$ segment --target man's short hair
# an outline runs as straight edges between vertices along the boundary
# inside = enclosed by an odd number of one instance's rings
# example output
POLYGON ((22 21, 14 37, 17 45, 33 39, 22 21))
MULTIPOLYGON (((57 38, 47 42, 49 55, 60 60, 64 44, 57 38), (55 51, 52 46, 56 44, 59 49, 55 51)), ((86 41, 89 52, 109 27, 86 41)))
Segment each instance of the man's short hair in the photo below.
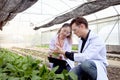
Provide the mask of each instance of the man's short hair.
POLYGON ((75 23, 77 25, 84 24, 87 29, 88 27, 88 23, 86 19, 82 17, 78 17, 76 18, 75 18, 71 21, 70 26, 71 26, 75 23))

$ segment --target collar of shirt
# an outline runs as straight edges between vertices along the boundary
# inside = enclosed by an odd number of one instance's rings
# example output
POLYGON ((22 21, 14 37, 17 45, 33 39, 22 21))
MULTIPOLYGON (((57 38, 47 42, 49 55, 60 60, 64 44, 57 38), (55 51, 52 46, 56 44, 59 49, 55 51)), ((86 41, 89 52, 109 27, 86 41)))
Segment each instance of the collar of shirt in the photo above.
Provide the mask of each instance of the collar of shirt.
POLYGON ((83 38, 80 39, 83 41, 82 43, 80 52, 82 53, 84 47, 89 35, 90 31, 89 29, 89 31, 86 38, 85 39, 83 38))

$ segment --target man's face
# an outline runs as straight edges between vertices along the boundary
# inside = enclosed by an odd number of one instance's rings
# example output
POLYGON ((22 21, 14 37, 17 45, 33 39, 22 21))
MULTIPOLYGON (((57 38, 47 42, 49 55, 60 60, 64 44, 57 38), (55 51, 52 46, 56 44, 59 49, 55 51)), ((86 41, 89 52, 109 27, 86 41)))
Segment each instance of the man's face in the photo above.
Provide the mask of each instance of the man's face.
POLYGON ((83 28, 82 30, 82 25, 76 25, 74 22, 72 25, 72 30, 76 36, 81 37, 82 37, 82 32, 83 28))

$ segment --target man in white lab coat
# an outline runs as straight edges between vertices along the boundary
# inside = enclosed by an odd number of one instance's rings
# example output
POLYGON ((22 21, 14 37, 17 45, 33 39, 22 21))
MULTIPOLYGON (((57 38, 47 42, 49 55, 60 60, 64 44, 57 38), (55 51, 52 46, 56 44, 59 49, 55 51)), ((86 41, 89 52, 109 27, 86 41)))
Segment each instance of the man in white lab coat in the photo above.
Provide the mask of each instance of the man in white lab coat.
POLYGON ((75 53, 62 50, 58 45, 56 50, 53 51, 58 52, 64 55, 65 57, 70 59, 71 60, 76 61, 80 64, 78 65, 71 70, 72 71, 78 76, 78 80, 108 80, 107 76, 107 72, 106 67, 108 65, 106 57, 106 48, 104 42, 95 34, 91 31, 90 31, 88 27, 88 23, 86 19, 82 17, 78 17, 74 19, 71 22, 71 26, 74 33, 75 34, 80 38, 82 38, 79 41, 78 50, 79 48, 78 53, 75 53))

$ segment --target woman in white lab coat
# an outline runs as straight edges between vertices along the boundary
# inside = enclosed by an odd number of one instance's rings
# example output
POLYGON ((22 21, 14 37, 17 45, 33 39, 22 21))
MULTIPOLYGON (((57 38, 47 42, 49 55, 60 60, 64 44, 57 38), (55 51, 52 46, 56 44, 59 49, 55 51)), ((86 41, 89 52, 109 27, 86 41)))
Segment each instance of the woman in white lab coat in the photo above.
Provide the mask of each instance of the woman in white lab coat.
MULTIPOLYGON (((54 50, 56 45, 60 46, 63 50, 67 51, 71 51, 72 43, 72 38, 71 40, 72 32, 70 25, 71 24, 65 23, 59 30, 56 36, 55 36, 51 39, 49 47, 52 54, 52 50, 54 50)), ((71 61, 71 60, 64 57, 63 55, 59 54, 56 58, 64 60, 67 62, 66 67, 66 68, 68 71, 72 68, 74 67, 74 61, 71 61)), ((59 67, 57 71, 56 72, 56 73, 60 73, 64 70, 62 69, 66 69, 62 66, 59 66, 59 67)), ((53 64, 53 68, 54 67, 58 66, 58 64, 57 66, 54 62, 53 64)), ((54 57, 51 53, 50 56, 54 57)))
POLYGON ((62 50, 58 45, 57 48, 54 52, 58 52, 62 54, 68 58, 74 61, 76 61, 80 64, 71 70, 72 71, 78 76, 78 80, 108 80, 106 66, 108 65, 106 57, 106 48, 104 43, 98 36, 88 29, 88 23, 86 19, 82 17, 78 17, 74 19, 73 19, 71 23, 71 26, 74 33, 75 34, 82 39, 79 40, 78 48, 78 50, 79 48, 78 53, 74 53, 62 50))

